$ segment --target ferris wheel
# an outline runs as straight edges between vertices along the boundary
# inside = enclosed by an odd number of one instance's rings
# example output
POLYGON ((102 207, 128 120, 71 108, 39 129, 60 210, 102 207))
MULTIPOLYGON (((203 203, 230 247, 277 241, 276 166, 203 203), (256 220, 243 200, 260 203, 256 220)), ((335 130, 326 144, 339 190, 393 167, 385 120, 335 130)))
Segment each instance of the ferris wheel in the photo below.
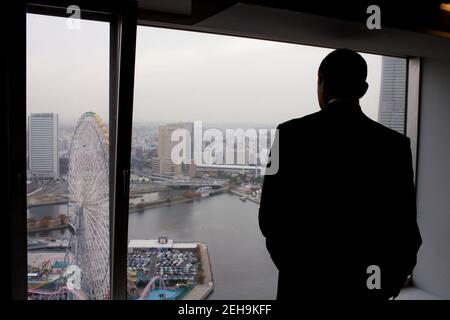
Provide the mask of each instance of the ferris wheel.
POLYGON ((68 182, 68 201, 70 220, 74 228, 70 241, 69 250, 66 255, 66 260, 71 264, 78 266, 81 271, 80 288, 88 299, 106 299, 109 295, 109 263, 110 259, 109 214, 109 139, 106 127, 100 117, 95 112, 86 112, 80 118, 76 126, 71 143, 69 159, 68 182))

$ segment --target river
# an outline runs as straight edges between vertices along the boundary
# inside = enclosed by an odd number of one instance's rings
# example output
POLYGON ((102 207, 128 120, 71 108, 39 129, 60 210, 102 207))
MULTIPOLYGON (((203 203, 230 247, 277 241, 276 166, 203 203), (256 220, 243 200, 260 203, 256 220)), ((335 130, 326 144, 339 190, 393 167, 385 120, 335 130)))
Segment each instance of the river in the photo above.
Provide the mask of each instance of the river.
MULTIPOLYGON (((257 223, 258 205, 249 201, 244 202, 234 195, 226 193, 185 203, 148 209, 129 213, 129 239, 156 239, 160 236, 165 236, 176 241, 199 241, 207 244, 210 256, 214 281, 214 290, 209 299, 275 299, 276 292, 277 272, 266 250, 264 240, 257 223)), ((36 207, 29 210, 33 217, 35 212, 43 211, 50 212, 44 207, 36 207)), ((60 206, 51 212, 59 213, 60 206)))

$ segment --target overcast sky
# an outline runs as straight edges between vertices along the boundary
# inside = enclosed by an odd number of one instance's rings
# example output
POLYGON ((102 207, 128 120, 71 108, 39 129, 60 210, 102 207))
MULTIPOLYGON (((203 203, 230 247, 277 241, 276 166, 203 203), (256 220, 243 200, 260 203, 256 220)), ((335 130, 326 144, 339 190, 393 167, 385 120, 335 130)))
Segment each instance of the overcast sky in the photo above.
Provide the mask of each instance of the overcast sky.
MULTIPOLYGON (((134 114, 134 122, 168 122, 202 120, 206 122, 218 122, 277 123, 317 111, 318 105, 316 94, 317 70, 321 61, 331 50, 322 48, 253 39, 147 27, 138 27, 137 39, 134 114)), ((61 122, 75 122, 83 112, 92 111, 99 113, 104 120, 108 119, 109 53, 109 24, 82 20, 80 30, 70 30, 66 24, 66 19, 28 14, 27 24, 27 112, 58 112, 61 122)), ((369 91, 360 103, 367 115, 376 120, 380 92, 381 56, 362 54, 369 66, 369 91)))

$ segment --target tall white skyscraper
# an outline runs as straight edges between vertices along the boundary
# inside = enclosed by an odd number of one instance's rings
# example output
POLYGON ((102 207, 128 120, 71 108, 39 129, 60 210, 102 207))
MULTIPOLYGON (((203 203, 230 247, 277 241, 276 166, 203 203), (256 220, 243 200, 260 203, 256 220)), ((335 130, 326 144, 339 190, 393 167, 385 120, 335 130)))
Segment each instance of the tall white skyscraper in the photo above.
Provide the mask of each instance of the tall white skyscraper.
POLYGON ((29 169, 32 176, 42 178, 51 178, 56 179, 59 175, 58 137, 58 115, 55 113, 32 113, 28 119, 28 133, 29 137, 28 141, 29 169))
POLYGON ((405 127, 405 108, 406 86, 406 78, 407 74, 406 59, 391 57, 382 57, 382 77, 378 121, 382 124, 401 133, 404 133, 405 127))

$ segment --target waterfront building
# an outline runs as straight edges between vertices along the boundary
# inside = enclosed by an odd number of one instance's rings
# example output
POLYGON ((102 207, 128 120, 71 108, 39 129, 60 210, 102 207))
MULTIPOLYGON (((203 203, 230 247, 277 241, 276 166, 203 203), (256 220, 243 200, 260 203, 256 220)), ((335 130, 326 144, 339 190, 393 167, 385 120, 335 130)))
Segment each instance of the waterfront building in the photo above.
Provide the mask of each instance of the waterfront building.
POLYGON ((36 178, 55 179, 59 176, 58 142, 58 114, 54 113, 32 113, 28 119, 28 142, 29 168, 31 176, 36 178))

